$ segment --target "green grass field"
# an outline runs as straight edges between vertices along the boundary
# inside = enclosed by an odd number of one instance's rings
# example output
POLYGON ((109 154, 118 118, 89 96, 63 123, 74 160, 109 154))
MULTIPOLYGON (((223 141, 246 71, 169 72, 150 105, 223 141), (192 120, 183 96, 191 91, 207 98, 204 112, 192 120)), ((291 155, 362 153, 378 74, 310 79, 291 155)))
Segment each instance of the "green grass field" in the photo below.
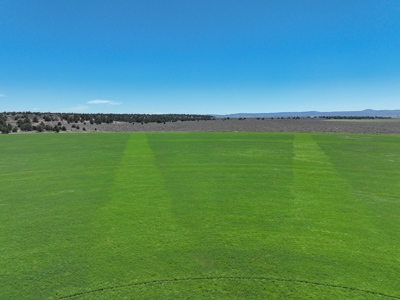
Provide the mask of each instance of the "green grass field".
POLYGON ((0 299, 7 299, 328 299, 400 299, 400 136, 333 134, 228 133, 144 133, 100 134, 33 134, 0 136, 0 299))

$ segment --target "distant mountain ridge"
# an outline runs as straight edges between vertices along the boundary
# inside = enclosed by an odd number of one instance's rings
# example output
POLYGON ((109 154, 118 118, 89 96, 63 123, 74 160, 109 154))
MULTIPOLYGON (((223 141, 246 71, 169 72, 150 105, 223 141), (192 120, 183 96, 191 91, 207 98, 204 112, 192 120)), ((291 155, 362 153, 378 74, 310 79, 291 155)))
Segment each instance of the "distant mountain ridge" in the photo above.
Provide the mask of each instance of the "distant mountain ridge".
POLYGON ((366 109, 359 111, 340 111, 322 112, 316 111, 294 112, 287 112, 265 113, 241 113, 229 114, 221 115, 213 114, 211 115, 218 118, 229 117, 235 118, 238 117, 309 117, 332 116, 339 116, 348 117, 352 116, 361 117, 400 117, 400 110, 378 110, 366 109))

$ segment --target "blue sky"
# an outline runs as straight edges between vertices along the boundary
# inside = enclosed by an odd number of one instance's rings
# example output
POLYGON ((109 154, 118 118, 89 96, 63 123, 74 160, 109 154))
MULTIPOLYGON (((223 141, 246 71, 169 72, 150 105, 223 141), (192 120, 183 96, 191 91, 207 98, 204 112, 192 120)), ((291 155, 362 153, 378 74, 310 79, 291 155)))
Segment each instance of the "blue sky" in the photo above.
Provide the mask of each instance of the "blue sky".
POLYGON ((320 110, 318 111, 377 109, 400 109, 400 0, 278 0, 274 1, 262 0, 112 0, 0 0, 0 111, 23 111, 141 113, 217 113, 299 111, 320 110))

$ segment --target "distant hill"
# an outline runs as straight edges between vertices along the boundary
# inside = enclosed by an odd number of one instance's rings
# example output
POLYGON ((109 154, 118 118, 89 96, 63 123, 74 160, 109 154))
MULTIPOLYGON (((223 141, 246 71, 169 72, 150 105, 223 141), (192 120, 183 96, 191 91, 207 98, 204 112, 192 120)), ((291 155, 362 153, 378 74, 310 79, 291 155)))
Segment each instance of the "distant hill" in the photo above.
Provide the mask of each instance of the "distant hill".
POLYGON ((367 109, 360 111, 342 111, 322 112, 316 111, 294 112, 288 112, 266 113, 237 113, 233 114, 219 115, 214 114, 212 115, 218 118, 230 117, 234 118, 245 117, 265 117, 269 118, 274 117, 309 117, 332 116, 342 116, 347 117, 351 116, 364 117, 400 117, 400 110, 378 110, 367 109))

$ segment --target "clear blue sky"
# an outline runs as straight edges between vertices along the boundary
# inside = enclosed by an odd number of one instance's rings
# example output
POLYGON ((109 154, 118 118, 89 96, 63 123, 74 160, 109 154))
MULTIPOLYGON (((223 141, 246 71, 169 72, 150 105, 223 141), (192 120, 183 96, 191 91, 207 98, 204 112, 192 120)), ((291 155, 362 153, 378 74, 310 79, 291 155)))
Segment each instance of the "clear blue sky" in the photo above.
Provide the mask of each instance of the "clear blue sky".
POLYGON ((322 111, 376 109, 400 109, 400 0, 138 0, 0 0, 0 111, 48 111, 154 113, 218 113, 300 111, 317 110, 322 111))

